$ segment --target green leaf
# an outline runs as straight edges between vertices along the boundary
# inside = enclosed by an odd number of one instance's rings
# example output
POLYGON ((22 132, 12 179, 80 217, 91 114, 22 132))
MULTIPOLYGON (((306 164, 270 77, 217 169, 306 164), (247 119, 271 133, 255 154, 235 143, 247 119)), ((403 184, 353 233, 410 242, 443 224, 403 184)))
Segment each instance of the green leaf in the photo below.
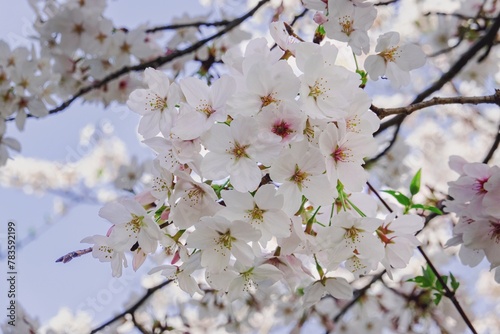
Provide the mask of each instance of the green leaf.
POLYGON ((435 305, 437 306, 440 302, 442 298, 443 295, 440 293, 436 293, 438 292, 434 293, 435 298, 434 301, 435 305))
POLYGON ((410 184, 410 192, 412 196, 413 196, 418 193, 420 189, 421 177, 421 169, 419 169, 413 178, 410 184))
POLYGON ((412 207, 410 208, 417 209, 421 209, 430 211, 437 214, 442 215, 443 213, 439 208, 432 206, 425 205, 421 204, 414 204, 410 206, 412 207))
POLYGON ((460 284, 456 279, 452 273, 450 272, 451 283, 450 283, 453 290, 455 292, 458 288, 460 284))
MULTIPOLYGON (((445 290, 444 289, 443 285, 442 285, 440 280, 437 280, 435 286, 437 290, 441 291, 445 290)), ((447 284, 448 278, 447 276, 443 275, 441 277, 444 283, 447 284)))
POLYGON ((410 205, 411 203, 410 199, 399 191, 389 190, 383 190, 383 192, 387 193, 394 197, 399 203, 405 206, 405 207, 410 205))

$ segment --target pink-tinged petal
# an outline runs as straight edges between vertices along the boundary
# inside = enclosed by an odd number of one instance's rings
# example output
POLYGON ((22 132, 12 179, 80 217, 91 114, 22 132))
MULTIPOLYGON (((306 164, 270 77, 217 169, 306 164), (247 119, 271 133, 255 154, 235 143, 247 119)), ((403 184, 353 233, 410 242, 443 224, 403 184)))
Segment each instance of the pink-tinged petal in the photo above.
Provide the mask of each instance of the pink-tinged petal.
POLYGON ((150 114, 147 115, 142 117, 139 123, 138 131, 145 139, 150 138, 156 136, 160 131, 160 127, 159 127, 161 115, 161 113, 157 112, 156 113, 150 114))
POLYGON ((280 209, 283 205, 284 200, 282 196, 276 196, 277 191, 276 187, 272 184, 267 184, 262 186, 261 186, 257 192, 254 197, 255 202, 259 208, 263 210, 274 209, 280 209))
POLYGON ((232 166, 230 166, 230 175, 231 183, 235 190, 242 192, 252 191, 256 190, 261 180, 262 176, 262 172, 255 162, 253 160, 246 158, 241 158, 232 166))
POLYGON ((201 266, 206 267, 209 271, 216 272, 221 272, 226 268, 229 263, 230 257, 230 251, 226 248, 222 248, 218 245, 211 248, 208 248, 202 251, 201 260, 201 266))
POLYGON ((183 140, 191 140, 195 139, 199 137, 204 133, 205 129, 206 117, 205 115, 190 108, 186 106, 181 109, 181 113, 175 124, 175 125, 172 129, 172 133, 178 137, 183 140))
POLYGON ((459 156, 454 155, 449 157, 449 167, 456 172, 460 174, 464 174, 464 173, 463 169, 464 165, 468 163, 464 158, 459 156))
POLYGON ((150 114, 155 111, 147 105, 148 94, 150 94, 150 91, 145 89, 135 89, 130 95, 127 101, 127 106, 133 111, 141 115, 146 115, 150 114))
POLYGON ((99 211, 99 216, 109 221, 114 224, 124 224, 130 221, 132 218, 130 214, 123 205, 116 201, 114 202, 110 202, 105 204, 99 211))
POLYGON ((265 225, 269 230, 272 235, 278 238, 288 237, 290 234, 290 225, 291 223, 289 218, 282 210, 274 212, 266 212, 264 215, 265 225))
POLYGON ((339 277, 337 278, 327 278, 325 284, 325 289, 334 297, 340 299, 351 299, 353 295, 353 290, 348 281, 343 278, 339 277))
POLYGON ((331 185, 326 175, 322 174, 323 175, 313 176, 309 177, 307 181, 304 184, 302 191, 305 196, 316 205, 328 205, 333 203, 338 195, 337 189, 331 185))
POLYGON ((242 221, 235 221, 231 223, 231 235, 238 240, 243 240, 246 242, 252 241, 256 241, 261 237, 261 233, 249 224, 242 221))
POLYGON ((354 163, 350 163, 339 163, 337 166, 337 171, 339 180, 344 184, 346 190, 353 192, 359 192, 362 190, 368 179, 368 174, 363 167, 358 164, 354 163))
POLYGON ((212 152, 222 153, 226 153, 227 150, 230 149, 233 142, 233 138, 231 134, 231 130, 230 127, 224 124, 215 124, 208 133, 205 134, 202 138, 203 145, 212 152))
POLYGON ((209 152, 203 159, 201 164, 201 168, 202 176, 207 179, 217 180, 221 180, 229 176, 229 170, 228 161, 225 155, 212 152, 209 152))
POLYGON ((254 201, 250 193, 243 193, 238 191, 232 190, 221 190, 221 196, 224 200, 226 207, 231 208, 242 210, 249 210, 253 209, 254 205, 254 201))
POLYGON ((202 103, 209 103, 209 88, 206 83, 201 80, 197 78, 192 77, 188 77, 180 80, 180 86, 188 104, 195 108, 199 107, 202 103))
POLYGON ((236 89, 236 81, 232 77, 224 75, 216 81, 211 87, 211 94, 212 98, 211 99, 213 106, 215 110, 219 110, 220 108, 224 108, 227 101, 234 93, 236 89))
MULTIPOLYGON (((248 266, 252 266, 255 256, 252 249, 249 245, 245 243, 240 241, 237 241, 232 243, 231 251, 235 258, 243 264, 243 265, 248 266)), ((259 238, 260 236, 260 232, 256 230, 254 230, 258 232, 259 238)))

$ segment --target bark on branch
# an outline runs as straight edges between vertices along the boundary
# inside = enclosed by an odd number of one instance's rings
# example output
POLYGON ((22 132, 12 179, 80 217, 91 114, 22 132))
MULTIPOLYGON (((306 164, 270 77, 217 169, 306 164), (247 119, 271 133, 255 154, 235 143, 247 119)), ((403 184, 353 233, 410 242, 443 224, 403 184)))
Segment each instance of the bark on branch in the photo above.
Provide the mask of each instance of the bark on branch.
POLYGON ((437 105, 458 104, 472 104, 476 105, 481 104, 496 104, 500 106, 500 90, 496 89, 494 94, 486 96, 462 97, 464 96, 450 97, 435 97, 429 100, 409 105, 410 106, 395 108, 381 108, 371 105, 370 109, 377 114, 377 116, 381 119, 387 116, 394 115, 408 115, 418 110, 437 105))

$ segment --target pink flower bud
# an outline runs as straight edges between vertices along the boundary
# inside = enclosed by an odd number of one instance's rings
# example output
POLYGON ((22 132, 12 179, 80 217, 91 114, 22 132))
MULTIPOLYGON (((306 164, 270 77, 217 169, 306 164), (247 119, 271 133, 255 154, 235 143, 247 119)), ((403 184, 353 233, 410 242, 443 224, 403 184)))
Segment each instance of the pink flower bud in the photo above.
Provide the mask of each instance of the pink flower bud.
POLYGON ((326 14, 325 16, 324 13, 320 12, 316 12, 313 17, 314 22, 318 24, 324 24, 327 20, 326 14))

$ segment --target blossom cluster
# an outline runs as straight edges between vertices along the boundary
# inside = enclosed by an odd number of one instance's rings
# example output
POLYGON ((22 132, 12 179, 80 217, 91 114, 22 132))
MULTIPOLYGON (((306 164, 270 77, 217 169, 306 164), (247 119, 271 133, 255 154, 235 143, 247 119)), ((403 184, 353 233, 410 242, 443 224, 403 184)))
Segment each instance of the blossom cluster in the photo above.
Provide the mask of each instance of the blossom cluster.
MULTIPOLYGON (((125 252, 133 251, 133 269, 140 267, 148 254, 155 253, 159 244, 172 256, 170 263, 152 270, 177 281, 180 287, 191 295, 203 293, 200 284, 225 294, 230 301, 244 298, 249 292, 270 293, 276 289, 286 289, 301 296, 303 307, 310 307, 327 294, 343 299, 351 298, 353 293, 348 281, 367 274, 381 265, 390 273, 393 268, 405 268, 419 242, 414 235, 424 224, 420 216, 391 214, 384 219, 376 218, 376 203, 370 196, 361 193, 368 178, 363 159, 378 153, 373 134, 379 127, 379 119, 369 109, 371 99, 363 89, 360 75, 336 64, 338 48, 330 43, 291 42, 283 22, 275 22, 271 27, 276 42, 281 48, 270 49, 264 38, 251 40, 243 53, 234 47, 221 57, 228 71, 210 85, 201 79, 188 77, 172 83, 164 72, 148 68, 144 73, 145 88, 132 91, 127 103, 131 110, 141 115, 138 131, 144 138, 144 143, 156 152, 155 170, 151 188, 132 199, 123 199, 106 204, 99 214, 113 224, 106 236, 95 235, 82 241, 93 244, 93 256, 104 262, 111 262, 114 276, 120 276, 127 263, 125 252), (205 278, 197 281, 194 277, 201 272, 205 278)), ((368 3, 344 1, 353 16, 361 8, 375 9, 368 3)), ((351 47, 356 54, 357 38, 351 47)), ((358 29, 369 29, 371 22, 358 29)))
POLYGON ((449 163, 451 168, 460 175, 457 180, 449 183, 449 196, 453 199, 446 201, 447 211, 456 213, 459 219, 453 230, 454 237, 448 241, 447 246, 461 245, 459 256, 462 262, 467 265, 473 267, 477 265, 486 257, 490 265, 491 270, 495 269, 495 280, 500 283, 500 209, 498 205, 500 201, 500 166, 489 166, 483 163, 470 163, 458 156, 451 156, 449 163))

